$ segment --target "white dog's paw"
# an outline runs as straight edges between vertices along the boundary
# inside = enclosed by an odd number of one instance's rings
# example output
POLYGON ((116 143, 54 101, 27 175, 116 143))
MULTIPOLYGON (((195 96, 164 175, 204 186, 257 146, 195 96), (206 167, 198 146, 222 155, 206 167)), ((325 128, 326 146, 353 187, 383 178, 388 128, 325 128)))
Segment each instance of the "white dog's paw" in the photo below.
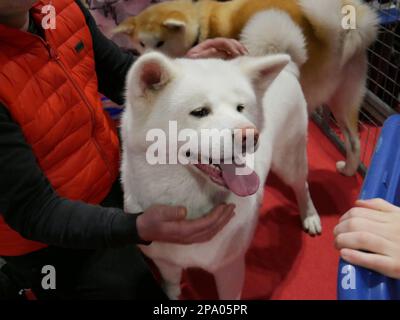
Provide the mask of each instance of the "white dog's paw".
POLYGON ((320 216, 319 218, 318 214, 313 214, 313 215, 305 217, 303 220, 303 227, 307 233, 308 232, 310 235, 314 235, 321 234, 322 230, 322 224, 321 226, 320 216))
POLYGON ((344 161, 338 161, 336 164, 337 171, 345 176, 353 176, 355 174, 355 170, 354 170, 348 166, 346 166, 346 162, 344 161))
POLYGON ((180 294, 181 294, 181 290, 180 286, 174 285, 164 285, 164 290, 166 294, 170 300, 179 300, 180 294))

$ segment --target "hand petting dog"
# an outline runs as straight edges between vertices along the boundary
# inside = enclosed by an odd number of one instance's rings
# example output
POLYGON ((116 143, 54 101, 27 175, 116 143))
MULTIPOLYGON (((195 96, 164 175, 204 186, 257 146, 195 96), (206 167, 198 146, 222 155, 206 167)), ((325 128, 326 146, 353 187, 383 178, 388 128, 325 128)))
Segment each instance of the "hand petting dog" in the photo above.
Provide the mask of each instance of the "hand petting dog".
POLYGON ((187 211, 185 207, 181 207, 161 205, 156 205, 149 208, 141 215, 137 219, 137 227, 139 235, 143 241, 156 241, 168 243, 187 244, 206 242, 212 239, 230 220, 234 214, 235 205, 231 204, 230 205, 222 204, 211 210, 211 212, 201 218, 194 220, 186 220, 187 211))
POLYGON ((217 58, 226 60, 231 59, 248 54, 247 49, 238 41, 234 39, 222 38, 215 38, 206 40, 198 45, 189 50, 186 55, 187 58, 197 59, 208 58, 217 58))
POLYGON ((348 211, 340 220, 334 231, 335 237, 335 244, 343 259, 350 263, 364 267, 378 272, 390 277, 400 279, 400 208, 389 203, 381 199, 375 199, 364 201, 360 200, 356 202, 355 207, 348 211))

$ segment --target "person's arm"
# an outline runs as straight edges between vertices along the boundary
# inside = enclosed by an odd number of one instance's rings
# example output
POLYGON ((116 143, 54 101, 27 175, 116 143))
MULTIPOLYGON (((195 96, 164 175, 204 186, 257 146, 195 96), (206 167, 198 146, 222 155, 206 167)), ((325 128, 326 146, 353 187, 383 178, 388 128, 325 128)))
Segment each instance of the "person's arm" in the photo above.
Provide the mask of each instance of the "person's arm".
POLYGON ((98 82, 99 91, 114 102, 121 105, 124 103, 125 83, 127 73, 135 60, 135 56, 131 53, 122 51, 115 43, 104 36, 98 28, 94 19, 86 7, 78 0, 75 1, 80 7, 86 19, 86 23, 90 30, 93 42, 93 48, 95 57, 96 71, 98 82))
POLYGON ((39 241, 48 244, 72 248, 86 249, 121 245, 140 242, 136 229, 136 222, 137 216, 125 214, 122 210, 113 208, 104 208, 62 198, 54 191, 49 182, 39 167, 30 146, 26 142, 20 127, 12 119, 7 109, 0 103, 0 211, 8 225, 14 229, 27 239, 39 241))

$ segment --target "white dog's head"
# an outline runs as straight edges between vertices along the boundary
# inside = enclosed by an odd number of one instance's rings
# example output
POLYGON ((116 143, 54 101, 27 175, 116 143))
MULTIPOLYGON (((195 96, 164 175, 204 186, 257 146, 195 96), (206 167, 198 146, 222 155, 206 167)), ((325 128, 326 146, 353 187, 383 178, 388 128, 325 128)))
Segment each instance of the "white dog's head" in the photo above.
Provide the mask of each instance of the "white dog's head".
POLYGON ((259 186, 259 178, 252 169, 246 174, 238 174, 237 169, 244 166, 237 161, 238 156, 249 153, 249 147, 254 150, 258 141, 258 133, 262 128, 263 111, 261 105, 261 95, 269 84, 273 81, 289 61, 288 55, 279 55, 257 58, 245 57, 230 61, 226 61, 214 59, 198 60, 179 59, 173 60, 159 53, 149 53, 138 59, 129 72, 127 79, 127 104, 123 119, 123 133, 124 147, 137 154, 147 152, 152 144, 148 140, 157 140, 160 146, 160 137, 155 138, 150 132, 164 132, 166 143, 165 151, 157 150, 157 154, 165 153, 171 165, 171 159, 177 159, 179 164, 186 165, 197 174, 208 177, 213 182, 221 187, 227 188, 239 196, 247 196, 255 193, 259 186), (176 133, 171 132, 171 122, 176 125, 176 133), (208 134, 209 138, 203 139, 208 134))

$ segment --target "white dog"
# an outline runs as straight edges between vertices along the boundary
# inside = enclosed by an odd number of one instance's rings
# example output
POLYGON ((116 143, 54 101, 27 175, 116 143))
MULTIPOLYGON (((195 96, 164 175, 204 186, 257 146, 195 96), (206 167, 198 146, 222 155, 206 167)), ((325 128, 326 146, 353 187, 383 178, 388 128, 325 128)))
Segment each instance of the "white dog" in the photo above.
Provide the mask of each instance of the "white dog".
MULTIPOLYGON (((211 59, 204 60, 170 59, 159 53, 150 53, 139 58, 130 71, 127 78, 127 103, 122 122, 123 155, 122 170, 126 212, 140 212, 155 203, 187 206, 189 219, 195 218, 222 202, 236 204, 236 214, 223 230, 210 241, 201 244, 181 245, 156 242, 142 249, 157 265, 165 282, 165 288, 169 298, 176 299, 180 296, 180 281, 183 268, 198 267, 214 274, 220 299, 240 299, 245 273, 245 254, 253 237, 258 218, 258 211, 263 195, 263 186, 271 168, 295 191, 304 228, 312 235, 321 232, 320 220, 310 196, 306 179, 308 171, 306 151, 306 141, 308 120, 306 103, 298 81, 299 71, 288 55, 275 55, 256 58, 244 57, 231 61, 211 59), (231 155, 211 159, 217 165, 149 164, 146 155, 151 144, 146 138, 148 132, 156 128, 168 133, 172 119, 177 121, 178 130, 191 129, 199 133, 204 129, 229 129, 230 139, 235 140, 238 131, 241 143, 247 140, 247 129, 259 130, 258 147, 254 155, 254 167, 249 163, 252 153, 246 154, 247 175, 236 174, 237 165, 224 163, 231 155)), ((193 149, 191 144, 181 144, 177 153, 179 157, 210 158, 193 149)), ((221 150, 221 145, 213 142, 212 151, 221 150)), ((177 155, 167 154, 171 158, 177 155)))

